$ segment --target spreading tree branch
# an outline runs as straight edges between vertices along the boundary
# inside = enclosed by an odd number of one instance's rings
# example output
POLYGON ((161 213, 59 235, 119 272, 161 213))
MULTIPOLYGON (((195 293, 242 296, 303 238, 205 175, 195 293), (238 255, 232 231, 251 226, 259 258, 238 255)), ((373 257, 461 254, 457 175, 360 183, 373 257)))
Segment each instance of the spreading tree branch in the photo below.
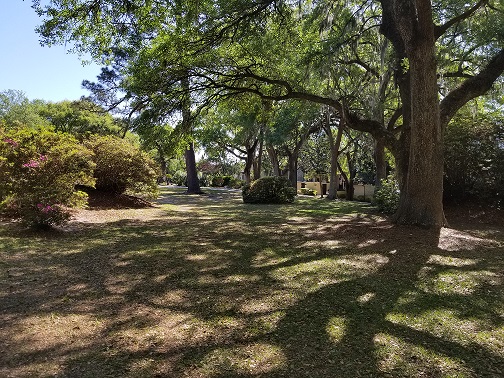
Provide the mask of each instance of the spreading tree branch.
POLYGON ((470 17, 480 8, 488 3, 488 0, 480 0, 475 5, 464 12, 443 24, 444 25, 435 26, 435 35, 436 41, 440 37, 451 27, 456 24, 461 22, 470 17))
POLYGON ((451 119, 460 108, 470 100, 482 95, 492 88, 493 84, 504 71, 504 49, 501 49, 481 72, 475 76, 467 79, 458 87, 453 90, 442 100, 440 105, 441 123, 445 127, 451 119))

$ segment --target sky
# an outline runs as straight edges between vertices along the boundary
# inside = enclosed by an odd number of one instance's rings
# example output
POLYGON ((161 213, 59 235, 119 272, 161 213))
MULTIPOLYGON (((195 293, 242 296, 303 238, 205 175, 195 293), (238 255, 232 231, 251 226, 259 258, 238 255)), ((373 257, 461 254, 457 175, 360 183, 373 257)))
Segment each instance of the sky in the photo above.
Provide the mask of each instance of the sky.
POLYGON ((78 55, 67 53, 64 46, 41 47, 35 28, 42 22, 31 7, 32 0, 3 0, 0 15, 0 92, 9 89, 22 90, 29 100, 40 99, 53 102, 68 100, 77 100, 83 95, 89 95, 88 91, 81 88, 82 80, 96 81, 96 76, 100 73, 100 67, 94 64, 83 66, 78 55))

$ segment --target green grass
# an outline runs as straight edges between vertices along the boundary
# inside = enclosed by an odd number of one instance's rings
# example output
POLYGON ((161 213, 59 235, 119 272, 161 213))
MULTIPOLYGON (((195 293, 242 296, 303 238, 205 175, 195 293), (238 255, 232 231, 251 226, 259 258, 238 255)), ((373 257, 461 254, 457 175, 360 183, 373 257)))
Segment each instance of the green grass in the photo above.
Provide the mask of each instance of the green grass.
POLYGON ((504 377, 504 228, 495 228, 433 231, 393 226, 365 203, 333 202, 303 196, 291 205, 244 205, 237 191, 209 190, 206 196, 184 196, 179 189, 163 188, 156 209, 88 212, 87 223, 72 222, 67 228, 51 233, 37 233, 20 230, 15 224, 3 223, 0 234, 0 376, 31 377, 363 377, 504 377))

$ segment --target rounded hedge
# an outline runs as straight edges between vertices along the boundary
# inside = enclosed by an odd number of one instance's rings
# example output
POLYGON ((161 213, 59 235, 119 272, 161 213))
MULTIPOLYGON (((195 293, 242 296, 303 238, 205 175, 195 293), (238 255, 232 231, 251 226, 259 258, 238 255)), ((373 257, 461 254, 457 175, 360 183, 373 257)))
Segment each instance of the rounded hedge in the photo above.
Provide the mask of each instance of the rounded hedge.
POLYGON ((296 196, 296 189, 292 187, 290 181, 284 177, 270 176, 272 177, 264 177, 244 186, 242 190, 242 194, 244 203, 292 203, 296 196))
POLYGON ((149 194, 154 195, 157 191, 157 175, 155 162, 144 152, 127 140, 111 136, 94 136, 85 142, 86 146, 94 153, 94 161, 96 165, 94 172, 94 176, 96 180, 96 189, 105 192, 116 194, 122 194, 128 190, 133 193, 149 194))

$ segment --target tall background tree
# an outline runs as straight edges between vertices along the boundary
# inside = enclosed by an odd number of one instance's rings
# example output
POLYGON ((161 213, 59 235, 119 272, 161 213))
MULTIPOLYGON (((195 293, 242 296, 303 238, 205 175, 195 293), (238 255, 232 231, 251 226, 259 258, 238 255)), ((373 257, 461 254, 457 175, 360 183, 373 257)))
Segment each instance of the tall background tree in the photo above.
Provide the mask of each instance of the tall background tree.
POLYGON ((469 3, 456 0, 412 0, 291 2, 285 1, 193 1, 158 4, 140 1, 102 0, 91 3, 75 0, 71 2, 54 1, 47 7, 38 7, 39 14, 46 18, 39 30, 45 43, 74 42, 76 50, 89 52, 99 61, 113 61, 115 49, 129 51, 129 58, 122 72, 125 79, 122 83, 126 90, 132 81, 146 88, 145 92, 130 91, 145 104, 164 99, 183 98, 185 92, 191 92, 191 108, 196 109, 224 96, 248 92, 267 100, 300 99, 330 106, 349 128, 370 133, 376 140, 378 160, 384 144, 394 155, 401 184, 401 198, 396 222, 438 227, 445 224, 442 201, 443 185, 443 135, 446 124, 466 102, 489 91, 504 71, 503 12, 497 1, 482 0, 469 3), (370 91, 362 90, 351 77, 371 78, 378 103, 368 107, 370 91), (441 77, 451 79, 440 99, 438 83, 441 77), (460 69, 452 71, 455 61, 460 69), (429 191, 425 190, 425 182, 429 182, 429 191))

